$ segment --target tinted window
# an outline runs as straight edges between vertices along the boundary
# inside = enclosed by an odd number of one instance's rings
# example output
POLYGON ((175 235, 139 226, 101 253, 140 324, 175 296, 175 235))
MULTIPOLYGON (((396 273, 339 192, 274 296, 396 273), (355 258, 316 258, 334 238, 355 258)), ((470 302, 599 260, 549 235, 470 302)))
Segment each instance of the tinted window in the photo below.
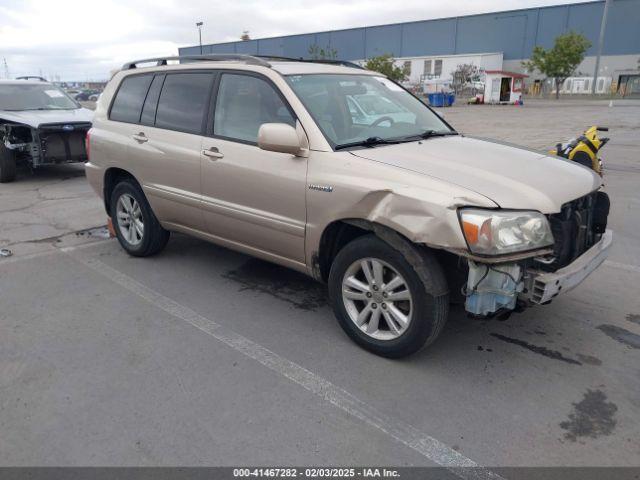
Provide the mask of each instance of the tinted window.
POLYGON ((125 78, 117 92, 116 97, 111 108, 110 119, 123 122, 134 123, 138 123, 139 121, 142 108, 149 86, 153 78, 151 75, 136 75, 125 78))
POLYGON ((259 78, 247 75, 223 74, 221 80, 216 102, 214 122, 214 135, 252 142, 257 142, 258 128, 264 123, 285 123, 295 127, 295 121, 288 109, 274 88, 267 82, 259 78))
POLYGON ((152 126, 154 125, 158 100, 164 79, 164 75, 157 75, 153 79, 145 100, 140 121, 140 124, 152 126))
POLYGON ((155 127, 163 128, 191 133, 200 133, 202 129, 203 118, 206 110, 213 76, 208 73, 187 73, 183 74, 171 74, 167 75, 161 92, 157 109, 155 127))

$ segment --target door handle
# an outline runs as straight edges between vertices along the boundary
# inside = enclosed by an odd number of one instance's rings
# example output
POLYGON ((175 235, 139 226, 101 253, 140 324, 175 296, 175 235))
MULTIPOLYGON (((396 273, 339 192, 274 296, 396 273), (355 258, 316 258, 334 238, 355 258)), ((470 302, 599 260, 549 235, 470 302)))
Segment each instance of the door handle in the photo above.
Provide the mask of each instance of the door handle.
POLYGON ((218 148, 216 147, 212 147, 209 149, 202 150, 203 155, 208 157, 213 160, 216 160, 224 157, 224 154, 220 152, 218 148))
POLYGON ((132 135, 132 138, 138 142, 140 143, 144 143, 148 141, 148 139, 143 132, 140 132, 140 133, 132 135))

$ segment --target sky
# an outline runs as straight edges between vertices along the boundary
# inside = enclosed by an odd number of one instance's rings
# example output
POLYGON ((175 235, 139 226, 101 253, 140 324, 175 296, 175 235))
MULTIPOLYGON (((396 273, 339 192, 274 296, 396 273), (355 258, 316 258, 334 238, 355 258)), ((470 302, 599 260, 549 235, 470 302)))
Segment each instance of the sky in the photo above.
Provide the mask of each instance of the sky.
MULTIPOLYGON (((203 44, 238 40, 243 31, 248 30, 251 38, 258 38, 445 17, 565 3, 578 3, 579 0, 450 0, 446 2, 422 0, 145 0, 0 0, 0 61, 6 60, 10 78, 21 75, 40 75, 52 80, 72 81, 107 80, 111 71, 129 60, 167 55, 177 55, 178 47, 198 44, 197 21, 203 21, 203 44)), ((5 66, 0 62, 0 79, 6 76, 5 66)))

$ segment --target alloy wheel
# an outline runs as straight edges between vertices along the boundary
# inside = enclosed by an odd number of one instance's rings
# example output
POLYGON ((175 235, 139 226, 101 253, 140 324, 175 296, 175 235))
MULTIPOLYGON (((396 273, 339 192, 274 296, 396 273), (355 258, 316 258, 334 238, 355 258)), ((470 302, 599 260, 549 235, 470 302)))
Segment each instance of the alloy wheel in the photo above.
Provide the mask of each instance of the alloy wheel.
POLYGON ((144 223, 140 206, 136 199, 128 194, 124 194, 119 197, 116 210, 118 227, 123 237, 130 245, 135 246, 141 243, 144 235, 144 223))
POLYGON ((360 330, 370 337, 380 340, 392 340, 401 336, 408 328, 412 318, 413 304, 412 296, 407 282, 399 272, 387 263, 377 258, 363 258, 354 262, 346 271, 343 277, 342 288, 342 298, 349 317, 360 330))

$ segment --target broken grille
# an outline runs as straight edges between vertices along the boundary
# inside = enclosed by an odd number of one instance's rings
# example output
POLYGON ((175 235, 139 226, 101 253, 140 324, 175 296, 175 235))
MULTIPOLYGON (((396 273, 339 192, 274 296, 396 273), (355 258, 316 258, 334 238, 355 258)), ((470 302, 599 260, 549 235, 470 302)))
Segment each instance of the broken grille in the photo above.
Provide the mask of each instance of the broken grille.
POLYGON ((606 228, 609 209, 609 198, 605 192, 598 191, 564 204, 560 212, 549 216, 550 225, 554 238, 554 261, 544 267, 545 270, 554 271, 569 264, 599 241, 606 228))

